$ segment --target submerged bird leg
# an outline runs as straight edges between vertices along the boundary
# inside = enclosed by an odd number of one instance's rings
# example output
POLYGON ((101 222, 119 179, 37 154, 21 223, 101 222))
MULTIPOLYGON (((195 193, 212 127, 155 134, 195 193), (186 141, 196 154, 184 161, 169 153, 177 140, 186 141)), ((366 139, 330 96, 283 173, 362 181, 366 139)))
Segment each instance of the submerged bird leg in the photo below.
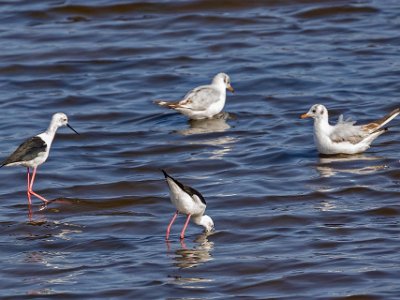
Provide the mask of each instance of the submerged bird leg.
POLYGON ((28 166, 27 169, 27 192, 28 202, 30 206, 32 204, 31 200, 30 187, 30 170, 28 166))
POLYGON ((184 239, 180 239, 181 248, 184 250, 187 250, 188 249, 186 243, 185 245, 184 239))
POLYGON ((187 227, 191 217, 190 213, 189 215, 188 213, 186 221, 182 230, 180 237, 180 239, 184 239, 184 237, 185 231, 187 227))
POLYGON ((32 215, 33 217, 32 208, 30 204, 28 207, 28 216, 29 222, 32 222, 32 215))
POLYGON ((166 240, 168 240, 170 233, 170 232, 172 225, 177 217, 179 212, 177 211, 176 211, 167 228, 166 236, 166 240))
POLYGON ((28 192, 31 194, 35 196, 44 202, 45 205, 47 205, 49 201, 40 195, 34 192, 32 188, 33 188, 33 185, 36 173, 37 167, 34 167, 32 176, 28 192))

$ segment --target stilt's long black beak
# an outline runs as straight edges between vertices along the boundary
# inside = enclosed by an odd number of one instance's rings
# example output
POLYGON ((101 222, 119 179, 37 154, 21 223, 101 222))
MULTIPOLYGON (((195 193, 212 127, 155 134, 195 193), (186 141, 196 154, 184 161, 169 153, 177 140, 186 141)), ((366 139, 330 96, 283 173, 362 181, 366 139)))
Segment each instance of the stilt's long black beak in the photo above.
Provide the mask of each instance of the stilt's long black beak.
POLYGON ((68 127, 77 134, 80 135, 74 128, 71 128, 73 127, 68 124, 65 125, 68 127))

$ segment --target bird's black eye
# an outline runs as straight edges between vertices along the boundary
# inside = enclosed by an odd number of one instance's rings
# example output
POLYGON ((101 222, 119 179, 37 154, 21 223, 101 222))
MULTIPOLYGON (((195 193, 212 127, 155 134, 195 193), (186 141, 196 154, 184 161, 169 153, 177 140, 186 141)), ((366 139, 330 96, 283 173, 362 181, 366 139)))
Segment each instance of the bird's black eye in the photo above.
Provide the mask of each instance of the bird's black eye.
POLYGON ((313 111, 312 109, 312 113, 316 113, 316 112, 315 108, 313 111))

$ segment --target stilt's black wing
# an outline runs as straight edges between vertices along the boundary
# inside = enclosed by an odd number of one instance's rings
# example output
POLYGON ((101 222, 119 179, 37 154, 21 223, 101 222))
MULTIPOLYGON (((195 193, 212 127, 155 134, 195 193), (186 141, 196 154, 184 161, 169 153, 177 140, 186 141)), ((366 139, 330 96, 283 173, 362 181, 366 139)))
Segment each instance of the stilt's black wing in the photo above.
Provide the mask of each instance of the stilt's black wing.
POLYGON ((47 145, 44 140, 37 136, 36 136, 27 140, 23 143, 4 161, 1 166, 17 162, 25 161, 29 161, 33 159, 38 156, 39 153, 47 151, 46 150, 47 145))

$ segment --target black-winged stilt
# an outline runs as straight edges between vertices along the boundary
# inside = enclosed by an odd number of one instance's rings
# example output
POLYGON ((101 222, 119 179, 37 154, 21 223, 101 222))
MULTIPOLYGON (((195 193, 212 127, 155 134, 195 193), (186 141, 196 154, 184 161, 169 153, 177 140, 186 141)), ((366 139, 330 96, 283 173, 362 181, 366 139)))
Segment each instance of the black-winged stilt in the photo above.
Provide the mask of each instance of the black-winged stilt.
POLYGON ((166 171, 162 170, 170 190, 170 195, 171 201, 175 206, 177 210, 174 215, 167 228, 166 239, 168 240, 170 232, 171 227, 179 213, 187 215, 186 221, 180 235, 180 238, 183 239, 187 227, 190 219, 196 224, 204 227, 206 232, 209 232, 213 230, 214 226, 213 220, 208 216, 204 214, 206 207, 206 202, 203 196, 196 190, 188 186, 184 185, 166 173, 166 171))
POLYGON ((41 199, 46 206, 49 201, 42 196, 33 191, 33 185, 36 173, 37 167, 46 161, 57 129, 62 126, 67 126, 77 134, 80 134, 69 125, 67 116, 63 113, 55 113, 52 117, 49 127, 46 131, 29 139, 24 142, 1 164, 0 168, 4 166, 14 166, 21 165, 27 167, 27 192, 29 204, 31 204, 31 195, 33 195, 40 199, 41 199), (30 168, 33 168, 33 172, 30 179, 30 168))

